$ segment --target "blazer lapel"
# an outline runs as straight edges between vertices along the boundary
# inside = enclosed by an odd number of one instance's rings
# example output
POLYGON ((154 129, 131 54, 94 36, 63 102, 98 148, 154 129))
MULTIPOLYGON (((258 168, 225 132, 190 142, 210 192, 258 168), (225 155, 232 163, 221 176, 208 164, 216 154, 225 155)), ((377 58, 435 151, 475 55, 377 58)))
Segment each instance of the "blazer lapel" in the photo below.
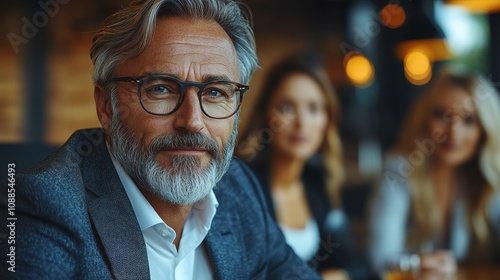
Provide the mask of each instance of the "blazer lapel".
POLYGON ((119 279, 149 279, 149 269, 146 249, 141 231, 137 223, 134 212, 129 209, 126 205, 108 197, 94 199, 88 203, 88 207, 89 213, 108 259, 114 278, 119 279))
POLYGON ((205 239, 205 243, 211 263, 217 279, 250 279, 245 265, 246 261, 245 249, 242 247, 244 243, 240 236, 237 233, 242 231, 238 228, 239 222, 238 223, 239 218, 235 212, 231 211, 230 207, 225 207, 221 204, 218 208, 210 229, 205 239))
POLYGON ((149 279, 149 270, 146 247, 141 230, 130 202, 113 165, 105 144, 103 136, 101 141, 95 145, 91 153, 82 158, 82 177, 87 190, 87 203, 89 215, 93 223, 97 237, 96 243, 100 241, 115 279, 149 279))

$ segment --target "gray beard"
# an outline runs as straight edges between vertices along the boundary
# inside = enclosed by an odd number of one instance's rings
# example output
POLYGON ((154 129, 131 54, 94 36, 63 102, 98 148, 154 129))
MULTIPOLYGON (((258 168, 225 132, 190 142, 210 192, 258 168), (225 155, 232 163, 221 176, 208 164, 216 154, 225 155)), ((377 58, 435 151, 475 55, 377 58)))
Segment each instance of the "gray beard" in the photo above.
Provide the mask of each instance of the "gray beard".
POLYGON ((229 168, 236 141, 237 127, 237 118, 231 135, 224 147, 220 148, 213 139, 198 133, 179 133, 157 137, 151 141, 147 149, 143 148, 142 144, 134 138, 133 133, 123 125, 117 116, 113 116, 110 135, 110 151, 112 155, 122 166, 125 171, 134 181, 138 187, 150 192, 164 201, 177 205, 187 205, 195 203, 208 195, 229 168), (193 147, 206 149, 211 157, 209 164, 206 168, 202 168, 200 159, 193 156, 172 156, 170 164, 171 168, 165 168, 159 165, 156 158, 160 150, 181 147, 193 147))

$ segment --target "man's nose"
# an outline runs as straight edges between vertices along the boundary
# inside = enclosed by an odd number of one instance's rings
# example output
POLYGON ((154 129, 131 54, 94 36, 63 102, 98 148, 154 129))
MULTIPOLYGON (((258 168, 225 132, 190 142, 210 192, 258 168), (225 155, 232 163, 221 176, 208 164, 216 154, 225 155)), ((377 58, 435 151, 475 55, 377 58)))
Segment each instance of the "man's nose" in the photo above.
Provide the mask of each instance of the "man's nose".
POLYGON ((195 87, 189 87, 184 90, 186 90, 184 98, 180 107, 174 114, 174 127, 179 130, 183 130, 191 132, 197 132, 201 131, 204 127, 203 117, 204 115, 198 98, 197 91, 198 89, 195 87))

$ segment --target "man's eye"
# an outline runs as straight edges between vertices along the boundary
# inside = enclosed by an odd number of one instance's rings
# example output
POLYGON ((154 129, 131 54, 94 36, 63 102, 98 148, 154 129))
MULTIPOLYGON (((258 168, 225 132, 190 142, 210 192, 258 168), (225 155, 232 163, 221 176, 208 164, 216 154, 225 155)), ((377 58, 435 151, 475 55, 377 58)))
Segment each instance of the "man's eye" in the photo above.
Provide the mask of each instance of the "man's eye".
POLYGON ((160 99, 171 98, 175 96, 176 92, 175 90, 174 90, 170 87, 166 85, 153 85, 155 86, 151 86, 144 89, 145 90, 144 94, 149 98, 152 100, 156 99, 160 99))
POLYGON ((224 100, 231 99, 232 97, 228 90, 214 87, 212 88, 205 89, 203 95, 209 98, 214 99, 219 99, 224 100))
POLYGON ((221 90, 214 89, 210 89, 206 92, 206 96, 207 95, 211 97, 220 97, 224 96, 223 92, 219 91, 221 90))
POLYGON ((155 93, 165 93, 170 91, 166 87, 162 85, 157 85, 159 86, 155 86, 151 88, 151 91, 155 93))

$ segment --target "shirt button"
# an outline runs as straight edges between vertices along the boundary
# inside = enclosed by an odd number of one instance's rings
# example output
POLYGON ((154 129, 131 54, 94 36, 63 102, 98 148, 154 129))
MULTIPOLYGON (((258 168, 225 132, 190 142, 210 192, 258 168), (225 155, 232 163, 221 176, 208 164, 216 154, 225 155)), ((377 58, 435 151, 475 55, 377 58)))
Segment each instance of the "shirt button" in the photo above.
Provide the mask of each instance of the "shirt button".
POLYGON ((168 233, 164 230, 162 230, 164 229, 160 230, 160 232, 159 232, 162 237, 167 238, 168 237, 168 233))

